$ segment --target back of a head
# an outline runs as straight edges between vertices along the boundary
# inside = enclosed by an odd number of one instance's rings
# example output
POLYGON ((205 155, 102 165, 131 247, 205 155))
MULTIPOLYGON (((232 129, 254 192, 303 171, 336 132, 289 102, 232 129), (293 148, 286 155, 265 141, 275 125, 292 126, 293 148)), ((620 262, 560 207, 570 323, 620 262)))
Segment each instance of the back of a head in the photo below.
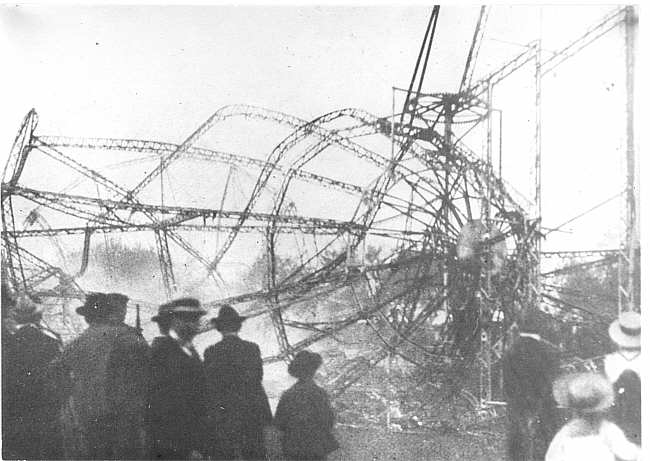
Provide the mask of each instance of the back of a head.
POLYGON ((108 293, 106 296, 106 301, 109 307, 110 307, 108 316, 111 321, 120 323, 124 321, 126 317, 127 308, 127 304, 129 299, 127 296, 120 293, 108 293))
POLYGON ((641 444, 641 383, 640 378, 636 372, 628 369, 622 372, 614 384, 615 401, 612 415, 615 422, 625 433, 628 439, 637 444, 641 444))
POLYGON ((639 375, 633 370, 628 369, 623 371, 619 377, 614 384, 615 392, 619 393, 623 393, 627 392, 634 393, 640 395, 641 389, 641 383, 639 375), (623 392, 618 392, 619 389, 623 390, 623 392))
POLYGON ((288 373, 293 376, 301 380, 312 378, 322 363, 322 358, 320 354, 304 350, 298 353, 288 367, 288 373))

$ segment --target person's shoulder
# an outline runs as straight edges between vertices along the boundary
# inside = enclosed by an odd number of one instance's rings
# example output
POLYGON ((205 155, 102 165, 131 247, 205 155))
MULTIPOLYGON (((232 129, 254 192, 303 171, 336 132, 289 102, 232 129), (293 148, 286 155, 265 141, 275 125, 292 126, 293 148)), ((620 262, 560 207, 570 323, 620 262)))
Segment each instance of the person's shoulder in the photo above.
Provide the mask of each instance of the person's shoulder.
POLYGON ((315 383, 314 382, 314 386, 317 392, 322 396, 326 398, 329 398, 329 394, 328 394, 327 390, 315 383))
POLYGON ((151 348, 153 353, 162 353, 174 349, 175 343, 172 338, 165 336, 157 336, 152 342, 151 348))
POLYGON ((207 355, 211 355, 218 354, 227 349, 227 345, 225 341, 223 339, 207 347, 204 352, 204 357, 207 355))
POLYGON ((298 383, 294 383, 291 387, 282 392, 280 399, 285 401, 287 400, 291 400, 293 396, 300 392, 299 388, 298 383))
POLYGON ((322 398, 328 399, 328 394, 326 390, 322 387, 317 384, 314 380, 309 380, 302 384, 304 391, 322 398))
POLYGON ((622 435, 624 436, 624 432, 617 424, 613 422, 608 420, 604 420, 600 427, 600 433, 610 437, 618 437, 622 435))
POLYGON ((259 348, 258 344, 254 342, 241 339, 241 342, 244 347, 249 350, 255 352, 259 352, 260 349, 259 348))
POLYGON ((28 325, 21 329, 16 333, 17 337, 16 339, 23 340, 30 342, 30 344, 37 344, 39 343, 48 345, 51 344, 58 344, 59 342, 56 337, 54 333, 48 334, 36 326, 28 325))
POLYGON ((221 347, 220 342, 213 344, 205 349, 203 353, 203 358, 204 364, 209 364, 215 361, 218 356, 219 358, 221 347))
POLYGON ((124 324, 119 327, 117 334, 117 337, 119 341, 126 343, 139 344, 146 343, 146 341, 139 331, 135 328, 128 325, 124 324))

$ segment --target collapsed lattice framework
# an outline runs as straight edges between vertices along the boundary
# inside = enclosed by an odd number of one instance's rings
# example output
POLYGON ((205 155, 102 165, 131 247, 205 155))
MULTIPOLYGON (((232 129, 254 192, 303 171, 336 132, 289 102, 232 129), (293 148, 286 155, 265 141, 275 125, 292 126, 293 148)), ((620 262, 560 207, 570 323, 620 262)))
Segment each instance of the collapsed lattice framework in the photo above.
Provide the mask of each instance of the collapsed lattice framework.
MULTIPOLYGON (((452 130, 458 123, 471 129, 486 121, 490 113, 488 88, 536 57, 534 45, 479 83, 465 85, 458 94, 416 94, 411 103, 414 123, 402 124, 355 109, 338 110, 308 122, 292 116, 250 106, 228 106, 216 112, 180 145, 155 141, 120 139, 84 139, 42 135, 36 132, 37 116, 33 110, 25 118, 10 154, 2 182, 3 272, 15 290, 63 303, 84 297, 84 285, 77 280, 87 271, 91 237, 100 234, 124 235, 137 232, 155 237, 163 289, 170 298, 181 290, 175 271, 177 253, 187 256, 217 283, 220 264, 243 235, 258 235, 266 261, 265 288, 204 303, 211 308, 226 302, 240 307, 248 317, 269 316, 279 349, 264 360, 270 362, 288 359, 294 352, 363 322, 379 336, 381 347, 350 359, 328 385, 337 395, 391 353, 413 361, 420 354, 443 371, 459 361, 479 357, 487 376, 481 376, 480 403, 492 399, 490 370, 507 329, 519 312, 539 300, 539 220, 528 218, 487 162, 470 150, 452 130), (195 165, 228 165, 230 170, 218 208, 212 202, 199 207, 141 198, 161 175, 183 162, 195 165), (219 124, 234 119, 267 121, 290 132, 262 158, 201 147, 200 140, 219 124), (42 155, 74 172, 96 188, 97 194, 73 194, 25 184, 22 171, 42 155), (133 184, 125 185, 84 164, 84 154, 118 152, 146 156, 154 165, 133 184), (299 214, 292 197, 295 183, 311 184, 321 191, 318 201, 335 192, 353 198, 348 215, 341 219, 299 214), (343 152, 375 172, 371 181, 361 184, 312 171, 309 166, 332 151, 343 152), (74 275, 37 251, 41 247, 60 247, 57 239, 69 235, 84 236, 80 245, 81 268, 74 275), (255 180, 240 207, 225 207, 228 179, 233 169, 253 171, 255 180), (299 265, 280 277, 286 235, 296 240, 314 239, 313 248, 301 247, 299 265), (486 224, 476 242, 476 256, 461 261, 456 251, 463 230, 476 221, 486 224), (225 233, 216 250, 208 253, 197 248, 192 236, 208 232, 225 233), (305 321, 302 314, 317 306, 326 311, 332 298, 346 306, 334 316, 321 312, 321 321, 305 321), (440 333, 436 344, 423 346, 416 339, 434 328, 440 333), (374 245, 382 248, 382 259, 370 262, 365 259, 365 248, 374 245), (506 249, 501 261, 494 261, 489 248, 500 244, 506 249), (368 147, 360 139, 383 138, 384 147, 368 147), (432 322, 442 314, 442 324, 432 322), (443 129, 435 122, 445 120, 443 129)), ((619 23, 624 10, 618 10, 541 66, 547 71, 619 23)))
MULTIPOLYGON (((411 143, 409 158, 397 163, 352 141, 362 135, 386 135, 383 121, 361 111, 345 109, 307 123, 289 116, 252 107, 238 106, 220 110, 196 132, 203 132, 218 121, 230 117, 261 118, 291 125, 295 130, 270 154, 266 162, 193 147, 196 135, 181 146, 145 141, 106 139, 76 139, 37 135, 35 111, 29 113, 16 140, 3 185, 3 254, 8 275, 15 288, 40 297, 81 298, 85 292, 73 277, 27 248, 23 242, 69 234, 84 235, 83 266, 87 265, 88 239, 94 233, 154 232, 159 250, 161 271, 170 296, 175 292, 170 240, 198 260, 206 271, 213 271, 240 232, 257 231, 264 235, 268 264, 267 289, 215 301, 206 305, 261 301, 251 315, 270 314, 281 350, 266 361, 286 359, 291 353, 391 307, 402 306, 403 314, 387 347, 366 360, 375 364, 454 297, 467 297, 449 308, 463 310, 474 301, 472 271, 462 270, 455 260, 456 237, 464 225, 481 214, 487 183, 493 192, 490 204, 494 214, 522 216, 518 207, 486 164, 458 143, 451 149, 436 135, 428 142, 411 143), (79 162, 63 151, 68 148, 138 151, 157 154, 164 169, 180 158, 192 159, 198 156, 207 161, 251 165, 260 170, 253 192, 243 210, 156 205, 139 202, 138 194, 162 169, 154 171, 129 190, 79 162), (347 221, 284 214, 282 205, 292 179, 315 183, 356 195, 359 199, 354 215, 347 221), (295 343, 289 341, 285 319, 292 308, 346 288, 358 292, 353 314, 295 343), (100 198, 38 189, 21 184, 21 171, 39 152, 57 160, 114 194, 112 198, 100 198), (316 175, 301 167, 333 144, 382 170, 373 187, 366 188, 316 175), (277 280, 272 273, 276 270, 275 239, 284 234, 322 234, 331 240, 284 280, 277 280), (228 234, 216 255, 201 255, 180 233, 208 231, 203 219, 222 218, 220 229, 228 234), (16 203, 32 203, 42 217, 47 211, 65 215, 69 222, 86 221, 85 225, 33 228, 31 219, 16 219, 16 203), (380 264, 353 266, 349 257, 376 236, 394 243, 380 264), (257 211, 254 206, 272 171, 285 172, 281 188, 276 192, 270 213, 257 211), (315 140, 312 148, 297 156, 292 165, 282 165, 281 158, 293 145, 307 138, 315 140), (397 227, 378 223, 375 218, 385 207, 393 210, 397 227), (421 199, 404 200, 390 192, 399 186, 421 199), (328 129, 328 123, 347 119, 353 123, 346 128, 328 129), (321 250, 327 247, 334 249, 338 251, 323 264, 321 250), (407 278, 399 282, 390 281, 393 273, 407 278), (402 287, 402 293, 393 293, 396 286, 402 287), (443 272, 449 278, 441 284, 443 272)), ((519 264, 529 244, 516 226, 503 218, 500 231, 514 240, 512 259, 519 264)), ((34 210, 21 205, 27 216, 34 210)), ((521 288, 515 286, 512 296, 521 288)))

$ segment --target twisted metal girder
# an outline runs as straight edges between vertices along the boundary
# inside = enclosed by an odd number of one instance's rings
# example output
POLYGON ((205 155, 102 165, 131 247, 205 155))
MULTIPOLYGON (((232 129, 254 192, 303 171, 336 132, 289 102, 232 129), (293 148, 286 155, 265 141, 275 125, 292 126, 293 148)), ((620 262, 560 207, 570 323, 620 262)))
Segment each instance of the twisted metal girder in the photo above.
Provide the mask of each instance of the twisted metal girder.
MULTIPOLYGON (((542 61, 541 68, 542 75, 546 74, 575 54, 621 23, 624 19, 625 7, 614 10, 586 30, 585 33, 545 60, 542 61)), ((498 69, 480 80, 467 91, 467 94, 476 97, 486 92, 489 84, 493 85, 503 80, 521 67, 535 59, 535 53, 534 42, 530 42, 527 46, 526 50, 498 69)))
MULTIPOLYGON (((24 187, 17 186, 12 188, 3 188, 3 192, 9 194, 26 198, 36 203, 43 204, 47 206, 58 205, 65 208, 67 214, 78 217, 75 213, 83 214, 85 210, 79 207, 89 206, 95 209, 101 209, 113 211, 129 211, 131 215, 119 219, 119 224, 136 223, 132 222, 134 212, 139 212, 146 216, 150 213, 158 213, 170 216, 169 220, 150 225, 162 228, 168 225, 175 225, 199 218, 214 218, 219 217, 239 220, 245 217, 254 220, 265 222, 273 220, 289 224, 304 225, 313 225, 320 228, 341 230, 358 229, 359 225, 350 221, 342 221, 324 218, 315 218, 292 215, 278 215, 267 213, 247 213, 243 211, 233 211, 218 209, 146 204, 122 201, 36 190, 24 187)), ((20 235, 15 232, 7 232, 11 235, 20 235)))
POLYGON ((488 6, 482 5, 480 10, 475 29, 463 74, 459 88, 459 93, 465 91, 471 82, 473 74, 485 29, 490 7, 488 6))
POLYGON ((14 185, 18 182, 28 156, 30 149, 30 141, 34 131, 38 123, 38 117, 34 109, 31 109, 25 117, 12 146, 8 159, 3 171, 3 183, 14 185), (8 172, 11 175, 8 177, 8 172))
MULTIPOLYGON (((387 136, 379 119, 363 111, 345 108, 325 115, 306 125, 301 125, 283 141, 265 161, 187 146, 175 158, 205 159, 250 166, 262 170, 249 200, 249 210, 235 211, 142 204, 119 189, 120 200, 94 198, 77 195, 52 193, 18 186, 11 188, 4 186, 3 193, 22 197, 87 221, 96 220, 92 225, 52 229, 6 230, 5 236, 22 238, 60 233, 137 231, 147 229, 162 232, 174 229, 216 230, 225 228, 233 230, 233 234, 242 231, 273 230, 268 235, 296 231, 331 235, 334 242, 342 233, 351 235, 350 245, 355 246, 367 235, 384 235, 396 240, 407 239, 409 248, 417 248, 421 253, 412 263, 411 274, 404 284, 435 283, 427 273, 431 265, 426 258, 446 258, 453 247, 453 230, 459 228, 472 214, 469 202, 477 200, 485 186, 477 183, 493 181, 495 191, 500 188, 490 170, 478 159, 459 151, 462 146, 459 142, 451 150, 436 137, 431 138, 430 147, 423 147, 416 143, 410 143, 404 153, 422 165, 421 169, 388 158, 351 141, 346 135, 377 134, 387 136), (349 222, 279 213, 291 182, 295 177, 360 195, 359 206, 349 222), (338 148, 379 168, 381 173, 380 178, 370 190, 305 171, 303 166, 330 147, 338 148), (274 209, 269 213, 257 213, 252 211, 260 191, 266 187, 269 171, 281 171, 290 173, 275 196, 274 209), (367 214, 384 206, 391 207, 397 214, 420 220, 421 230, 382 228, 367 214), (311 148, 288 166, 282 164, 283 156, 298 143, 314 136, 311 148), (390 193, 390 189, 401 181, 419 198, 416 204, 390 193), (451 209, 450 216, 456 221, 452 227, 440 224, 443 208, 451 209), (451 168, 455 177, 446 186, 437 171, 447 171, 451 168), (328 124, 350 119, 353 124, 337 130, 327 128, 328 124), (214 226, 195 222, 217 217, 227 221, 214 226), (466 210, 455 209, 454 201, 466 204, 466 210), (151 215, 167 217, 142 222, 151 215), (368 226, 361 225, 366 218, 368 226)), ((348 272, 345 266, 345 254, 340 254, 329 263, 315 269, 311 268, 285 281, 273 280, 265 291, 232 298, 231 303, 274 300, 262 312, 276 318, 276 330, 285 329, 286 322, 282 317, 282 312, 303 302, 336 292, 363 280, 364 275, 348 272)), ((277 360, 286 359, 292 351, 310 344, 351 325, 391 303, 406 303, 407 308, 401 322, 395 326, 397 334, 412 326, 421 307, 420 295, 408 289, 390 301, 363 306, 333 330, 327 329, 293 344, 286 339, 277 360)), ((159 155, 168 155, 179 150, 179 146, 146 141, 102 139, 98 140, 40 137, 40 141, 55 150, 62 147, 136 150, 159 155)), ((494 204, 499 210, 510 210, 518 208, 505 192, 495 195, 494 204)), ((363 269, 365 274, 395 270, 397 265, 363 269)), ((269 116, 250 108, 249 116, 269 116)), ((241 115, 247 111, 231 111, 229 116, 241 115)), ((289 118, 287 125, 300 122, 289 118)), ((286 332, 277 339, 281 345, 286 332)), ((108 181, 106 187, 118 189, 108 181)), ((91 174, 90 170, 84 170, 86 178, 91 174)), ((221 300, 206 305, 225 302, 221 300)))
MULTIPOLYGON (((105 187, 115 195, 123 197, 132 202, 137 202, 133 197, 131 192, 105 177, 96 171, 86 167, 78 162, 53 148, 32 135, 28 144, 33 148, 37 148, 47 155, 74 169, 78 172, 94 181, 96 184, 100 184, 105 187)), ((202 256, 202 255, 180 236, 171 231, 166 235, 169 237, 183 249, 208 268, 208 262, 202 256)), ((87 216, 90 222, 105 220, 107 214, 93 216, 87 216)), ((161 254, 160 259, 161 263, 166 262, 172 263, 170 259, 161 254)), ((171 274, 173 271, 173 267, 168 267, 162 272, 171 274)), ((149 214, 148 218, 154 222, 158 221, 154 215, 149 214)), ((18 177, 14 180, 10 181, 9 186, 11 187, 17 183, 18 177)), ((164 277, 165 283, 173 278, 164 277)), ((166 289, 169 293, 171 288, 166 286, 166 289)), ((161 246, 158 251, 165 251, 161 246)), ((9 190, 4 188, 5 192, 9 190)))

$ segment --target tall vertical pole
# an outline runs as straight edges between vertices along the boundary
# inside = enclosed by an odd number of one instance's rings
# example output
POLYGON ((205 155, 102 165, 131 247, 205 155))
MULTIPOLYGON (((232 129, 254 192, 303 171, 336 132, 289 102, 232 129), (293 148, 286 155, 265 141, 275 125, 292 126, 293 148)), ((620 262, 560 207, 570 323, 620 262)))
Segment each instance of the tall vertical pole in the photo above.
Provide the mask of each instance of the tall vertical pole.
POLYGON ((499 119, 499 137, 498 158, 498 162, 499 168, 498 166, 499 176, 498 174, 499 179, 502 179, 502 153, 503 131, 503 111, 498 109, 499 119))
POLYGON ((626 155, 627 163, 626 200, 626 244, 628 264, 627 279, 627 288, 628 298, 624 310, 640 310, 637 288, 637 274, 639 270, 639 232, 636 202, 638 194, 636 173, 635 154, 634 107, 634 92, 635 82, 634 78, 635 66, 635 37, 638 21, 634 6, 627 6, 625 13, 626 85, 626 155))
POLYGON ((537 228, 534 233, 534 253, 532 273, 533 277, 533 305, 537 310, 539 302, 540 284, 541 240, 538 236, 541 229, 542 217, 542 198, 541 194, 542 174, 541 164, 542 144, 542 134, 541 130, 542 118, 542 75, 541 71, 542 59, 541 53, 542 49, 541 26, 541 6, 540 8, 540 20, 539 37, 536 43, 535 66, 535 108, 536 112, 535 119, 535 206, 536 224, 537 228))
POLYGON ((395 96, 396 88, 392 86, 392 99, 391 122, 391 160, 395 159, 394 158, 395 131, 395 96))
POLYGON ((161 171, 160 176, 160 202, 162 208, 164 205, 164 193, 163 172, 163 167, 164 169, 163 161, 163 157, 161 154, 160 159, 160 167, 161 171))
POLYGON ((626 173, 625 194, 625 233, 619 254, 618 277, 619 282, 618 293, 618 314, 627 311, 640 309, 638 286, 639 256, 640 256, 638 227, 637 204, 638 195, 635 153, 634 107, 635 37, 638 19, 633 6, 627 6, 625 11, 624 26, 625 48, 626 83, 626 146, 625 169, 626 173))
MULTIPOLYGON (((452 142, 452 125, 453 121, 452 102, 449 97, 445 97, 443 106, 444 116, 444 134, 446 157, 445 162, 448 163, 451 156, 452 142)), ((449 190, 449 173, 448 168, 445 168, 445 175, 443 201, 441 205, 443 208, 443 221, 445 226, 444 233, 449 236, 449 205, 448 201, 451 194, 449 190)), ((449 311, 449 261, 447 261, 445 269, 443 273, 443 309, 448 315, 449 311)))
MULTIPOLYGON (((485 322, 488 321, 491 325, 492 315, 492 310, 487 297, 491 295, 491 278, 489 265, 491 261, 491 249, 489 243, 484 251, 487 253, 487 258, 483 258, 484 261, 481 273, 481 278, 485 280, 484 285, 484 293, 481 293, 480 320, 482 325, 481 338, 481 351, 485 361, 485 400, 492 401, 492 336, 491 327, 485 328, 485 322)), ((492 114, 493 102, 493 83, 489 80, 487 88, 487 104, 488 108, 487 117, 487 131, 486 162, 489 170, 492 171, 493 157, 493 118, 492 114)), ((485 182, 486 189, 483 204, 482 214, 486 225, 488 241, 492 231, 491 212, 491 203, 492 193, 491 182, 486 175, 485 182)))

